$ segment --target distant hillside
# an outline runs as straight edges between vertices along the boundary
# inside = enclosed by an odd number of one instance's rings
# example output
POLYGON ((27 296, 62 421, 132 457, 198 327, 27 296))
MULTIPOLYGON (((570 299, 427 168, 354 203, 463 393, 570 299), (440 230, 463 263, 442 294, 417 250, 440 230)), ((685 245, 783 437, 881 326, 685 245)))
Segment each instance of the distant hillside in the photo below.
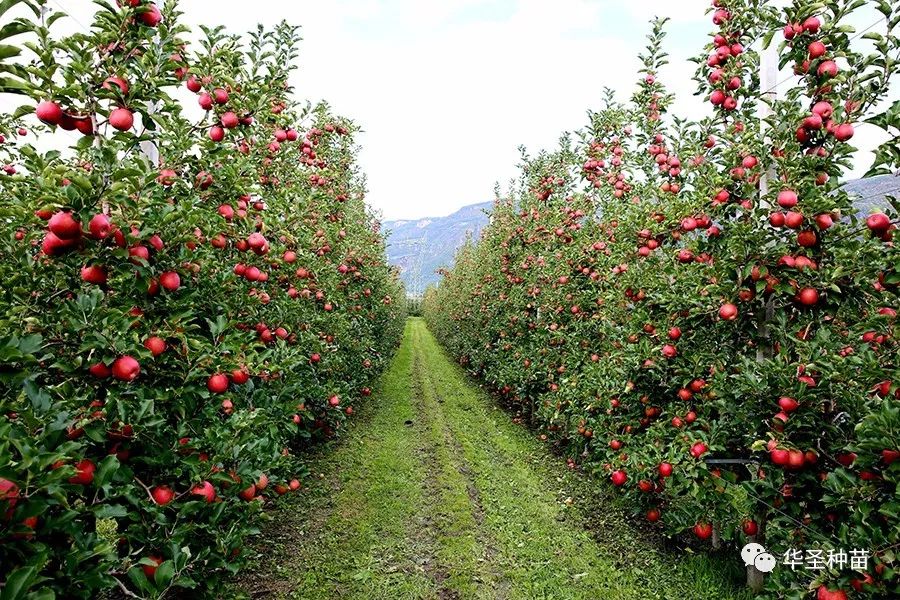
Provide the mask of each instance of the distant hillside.
POLYGON ((435 271, 440 267, 451 267, 456 251, 470 233, 475 239, 488 221, 486 211, 492 207, 492 201, 465 206, 447 217, 427 218, 415 220, 383 221, 383 229, 389 233, 387 241, 387 255, 390 263, 399 268, 408 293, 413 294, 422 292, 430 284, 438 282, 440 278, 435 271))
POLYGON ((900 200, 900 177, 893 175, 882 175, 865 179, 858 179, 847 182, 844 187, 849 193, 857 197, 855 203, 859 214, 867 215, 877 209, 883 211, 889 207, 885 196, 891 196, 900 200))
MULTIPOLYGON (((446 217, 388 221, 383 222, 383 229, 389 232, 387 253, 390 263, 399 268, 409 294, 421 293, 430 284, 438 282, 440 278, 435 271, 440 267, 450 267, 456 251, 469 233, 476 239, 488 221, 487 211, 492 207, 491 201, 467 206, 446 217)), ((857 179, 847 183, 844 188, 857 198, 856 203, 860 214, 867 215, 875 209, 883 210, 889 207, 885 197, 889 195, 900 199, 900 178, 891 174, 865 179, 857 179)))

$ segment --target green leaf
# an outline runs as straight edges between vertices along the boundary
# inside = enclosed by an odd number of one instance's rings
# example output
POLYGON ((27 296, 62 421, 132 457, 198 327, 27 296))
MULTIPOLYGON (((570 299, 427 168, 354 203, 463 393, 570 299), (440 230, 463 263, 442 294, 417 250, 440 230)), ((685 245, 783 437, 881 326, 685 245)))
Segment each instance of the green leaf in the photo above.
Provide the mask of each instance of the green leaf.
POLYGON ((174 576, 175 571, 173 561, 170 560, 166 560, 158 566, 155 575, 155 581, 158 587, 162 588, 168 586, 174 576))
POLYGON ((94 512, 96 519, 106 519, 123 518, 128 515, 128 509, 124 505, 116 504, 104 504, 96 508, 94 512))
POLYGON ((36 578, 37 572, 37 567, 32 565, 19 568, 13 571, 7 576, 5 584, 0 595, 0 600, 18 600, 24 598, 26 593, 36 578))

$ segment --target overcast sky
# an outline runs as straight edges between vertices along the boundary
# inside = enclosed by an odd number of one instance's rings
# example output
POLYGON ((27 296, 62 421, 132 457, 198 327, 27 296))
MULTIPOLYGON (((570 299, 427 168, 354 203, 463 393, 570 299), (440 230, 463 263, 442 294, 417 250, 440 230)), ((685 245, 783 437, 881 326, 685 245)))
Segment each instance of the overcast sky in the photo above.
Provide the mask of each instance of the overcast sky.
MULTIPOLYGON (((368 202, 390 219, 447 215, 463 205, 492 200, 494 183, 504 184, 515 175, 520 143, 534 150, 554 145, 561 132, 584 126, 587 108, 597 108, 603 87, 614 88, 624 100, 635 88, 638 52, 643 48, 651 16, 671 16, 666 47, 672 64, 661 74, 663 83, 678 95, 677 111, 686 116, 700 116, 706 109, 705 103, 693 95, 693 63, 686 62, 703 45, 713 27, 705 12, 707 0, 255 0, 180 0, 186 25, 221 24, 234 32, 246 31, 260 22, 269 26, 283 19, 302 26, 300 69, 293 81, 301 99, 327 99, 338 112, 354 119, 363 127, 361 161, 369 182, 368 202)), ((50 7, 63 8, 72 16, 65 28, 76 28, 91 23, 91 0, 50 0, 50 7)), ((853 141, 872 145, 872 136, 861 130, 853 141)), ((861 159, 856 171, 864 171, 870 158, 861 159)), ((870 12, 859 19, 875 19, 870 12)))

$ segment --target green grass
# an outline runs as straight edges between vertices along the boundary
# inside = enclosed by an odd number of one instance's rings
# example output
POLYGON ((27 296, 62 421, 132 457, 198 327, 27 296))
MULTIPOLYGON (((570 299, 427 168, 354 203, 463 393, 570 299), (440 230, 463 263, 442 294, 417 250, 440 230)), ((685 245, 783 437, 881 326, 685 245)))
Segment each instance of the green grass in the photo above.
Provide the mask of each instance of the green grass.
POLYGON ((620 511, 613 509, 598 488, 602 484, 569 471, 527 430, 511 422, 510 416, 495 406, 440 349, 421 319, 409 319, 402 345, 372 402, 363 409, 340 442, 315 454, 311 469, 322 476, 302 494, 293 497, 263 537, 271 545, 258 548, 260 559, 235 585, 246 594, 261 597, 316 599, 346 598, 375 599, 513 599, 661 598, 720 599, 749 597, 715 558, 666 552, 628 524, 620 511))

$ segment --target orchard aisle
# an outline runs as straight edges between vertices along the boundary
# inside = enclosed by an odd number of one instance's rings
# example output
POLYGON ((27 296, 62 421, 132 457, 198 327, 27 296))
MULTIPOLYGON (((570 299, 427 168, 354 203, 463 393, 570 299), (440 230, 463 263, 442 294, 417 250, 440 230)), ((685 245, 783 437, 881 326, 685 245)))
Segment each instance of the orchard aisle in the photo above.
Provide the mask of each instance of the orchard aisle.
POLYGON ((263 536, 267 546, 257 546, 262 558, 236 584, 246 596, 315 599, 348 598, 382 599, 471 598, 499 599, 658 598, 732 598, 737 592, 709 558, 661 552, 626 526, 614 512, 592 504, 587 479, 571 473, 524 428, 512 423, 508 414, 499 409, 447 358, 421 319, 410 319, 399 351, 377 394, 336 446, 315 458, 311 467, 320 477, 281 514, 263 536))

